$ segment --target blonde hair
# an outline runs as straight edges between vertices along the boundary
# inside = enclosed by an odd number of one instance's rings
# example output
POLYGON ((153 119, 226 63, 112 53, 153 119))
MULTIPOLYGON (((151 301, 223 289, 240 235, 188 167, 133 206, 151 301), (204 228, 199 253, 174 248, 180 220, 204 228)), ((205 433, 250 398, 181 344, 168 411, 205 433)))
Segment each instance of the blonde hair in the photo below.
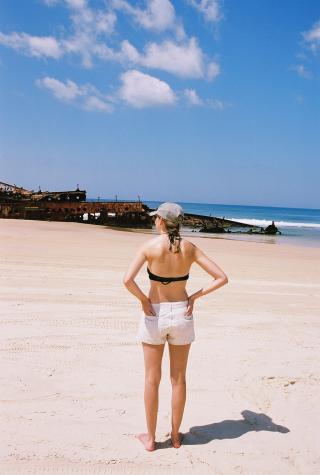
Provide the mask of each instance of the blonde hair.
POLYGON ((171 252, 172 248, 174 253, 180 252, 180 242, 182 238, 181 239, 180 232, 180 226, 181 222, 180 221, 176 222, 169 221, 164 219, 167 230, 167 232, 169 239, 170 242, 169 249, 171 252))

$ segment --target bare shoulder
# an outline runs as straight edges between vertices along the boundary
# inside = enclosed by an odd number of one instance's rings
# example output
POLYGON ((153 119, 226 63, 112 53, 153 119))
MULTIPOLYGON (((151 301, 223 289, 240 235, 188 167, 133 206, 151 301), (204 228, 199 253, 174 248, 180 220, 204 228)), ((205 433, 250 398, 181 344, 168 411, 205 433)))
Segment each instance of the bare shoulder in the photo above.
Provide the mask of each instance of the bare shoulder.
POLYGON ((189 241, 188 240, 189 247, 194 261, 197 262, 202 258, 202 259, 204 258, 209 259, 207 255, 202 251, 202 249, 195 244, 189 241))
POLYGON ((200 260, 206 259, 208 260, 209 259, 203 251, 195 244, 187 240, 184 240, 184 241, 186 248, 187 253, 191 258, 193 262, 198 262, 198 264, 200 260))
POLYGON ((184 238, 183 238, 181 242, 184 248, 185 252, 189 254, 190 255, 194 255, 195 251, 197 247, 197 246, 190 241, 184 238))
POLYGON ((143 252, 147 255, 149 255, 155 248, 160 243, 159 236, 155 236, 142 243, 140 250, 143 252))

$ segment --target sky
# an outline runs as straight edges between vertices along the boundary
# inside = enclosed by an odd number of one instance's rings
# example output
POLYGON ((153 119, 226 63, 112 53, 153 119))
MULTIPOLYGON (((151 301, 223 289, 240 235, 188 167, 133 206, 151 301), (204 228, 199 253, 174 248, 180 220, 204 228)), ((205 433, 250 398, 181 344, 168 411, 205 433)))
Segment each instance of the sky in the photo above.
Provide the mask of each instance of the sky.
POLYGON ((320 174, 320 4, 318 0, 175 0, 130 1, 126 0, 0 0, 0 181, 36 190, 73 190, 78 185, 87 191, 87 197, 131 200, 188 202, 311 208, 320 208, 319 178, 320 174))

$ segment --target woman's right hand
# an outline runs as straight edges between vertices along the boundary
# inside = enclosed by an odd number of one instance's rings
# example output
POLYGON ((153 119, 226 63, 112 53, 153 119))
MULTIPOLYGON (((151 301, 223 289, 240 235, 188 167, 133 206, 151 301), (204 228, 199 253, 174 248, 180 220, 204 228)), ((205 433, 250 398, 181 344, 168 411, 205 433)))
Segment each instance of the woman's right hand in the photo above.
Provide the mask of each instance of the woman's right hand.
POLYGON ((150 316, 150 315, 155 316, 156 316, 156 314, 152 306, 150 299, 147 299, 141 302, 143 311, 145 315, 150 316))
POLYGON ((192 316, 193 314, 194 299, 192 297, 188 297, 188 301, 187 308, 185 315, 186 316, 192 316))

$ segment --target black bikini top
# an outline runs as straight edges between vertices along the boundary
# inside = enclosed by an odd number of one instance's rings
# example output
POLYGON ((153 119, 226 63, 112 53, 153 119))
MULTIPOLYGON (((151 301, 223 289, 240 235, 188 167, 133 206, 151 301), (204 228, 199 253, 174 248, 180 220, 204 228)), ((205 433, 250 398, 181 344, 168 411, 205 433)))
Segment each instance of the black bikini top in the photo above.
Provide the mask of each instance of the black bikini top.
POLYGON ((166 285, 172 282, 176 281, 180 281, 187 280, 189 277, 189 273, 184 276, 178 277, 164 277, 158 276, 154 274, 150 271, 148 267, 147 266, 147 271, 149 275, 149 279, 152 280, 161 282, 164 285, 166 285))

